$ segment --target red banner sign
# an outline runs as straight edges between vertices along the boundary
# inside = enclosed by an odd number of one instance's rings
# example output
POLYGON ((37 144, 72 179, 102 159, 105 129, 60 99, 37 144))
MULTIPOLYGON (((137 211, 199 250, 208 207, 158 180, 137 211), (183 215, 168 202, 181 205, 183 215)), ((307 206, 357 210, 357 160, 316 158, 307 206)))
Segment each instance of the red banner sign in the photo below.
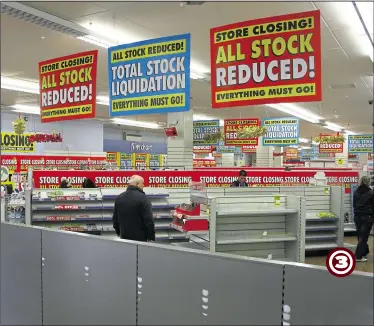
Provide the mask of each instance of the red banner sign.
MULTIPOLYGON (((163 187, 170 188, 189 187, 190 181, 203 182, 209 187, 229 187, 233 181, 237 180, 238 176, 238 171, 209 171, 208 169, 197 171, 137 171, 136 173, 143 177, 145 182, 145 187, 163 187)), ((128 171, 124 170, 116 171, 55 171, 52 170, 48 171, 34 171, 34 186, 37 188, 58 188, 62 178, 66 178, 74 187, 78 188, 82 187, 83 178, 91 178, 98 187, 123 187, 127 186, 128 182, 134 171, 128 171)), ((253 170, 248 169, 246 181, 251 187, 278 186, 296 186, 307 185, 312 177, 313 178, 317 171, 293 171, 253 170)), ((343 171, 325 171, 327 179, 329 185, 345 185, 348 192, 350 188, 350 183, 358 183, 358 171, 353 171, 345 170, 343 171)))
POLYGON ((215 145, 213 149, 213 146, 193 146, 193 153, 196 154, 208 154, 213 152, 213 150, 216 150, 216 146, 215 145))
POLYGON ((320 143, 319 146, 319 153, 343 153, 343 149, 344 145, 343 143, 320 143))
POLYGON ((247 145, 258 146, 258 138, 250 138, 238 139, 238 132, 248 127, 255 126, 259 126, 260 123, 258 118, 251 118, 247 119, 224 119, 224 124, 225 146, 238 146, 247 145))
POLYGON ((321 33, 320 10, 258 19, 217 27, 210 30, 211 70, 211 84, 212 108, 218 108, 277 103, 322 101, 321 56, 321 33))
POLYGON ((256 153, 256 148, 258 147, 254 146, 248 145, 245 145, 241 146, 242 153, 256 153))
POLYGON ((285 155, 284 155, 286 159, 290 160, 294 160, 298 159, 299 152, 297 148, 286 148, 285 151, 285 155))
POLYGON ((216 161, 213 159, 193 159, 193 168, 208 167, 216 167, 216 161))
POLYGON ((1 165, 7 166, 10 171, 15 171, 18 163, 20 166, 20 171, 27 171, 28 167, 31 167, 35 169, 39 169, 52 168, 56 169, 63 170, 74 168, 79 168, 82 166, 88 167, 93 166, 100 166, 105 165, 106 157, 99 157, 77 156, 65 156, 43 155, 45 156, 37 155, 1 155, 1 165))
POLYGON ((91 118, 95 118, 96 102, 96 92, 97 64, 98 50, 90 51, 47 60, 39 63, 39 78, 40 96, 41 122, 47 122, 91 118))

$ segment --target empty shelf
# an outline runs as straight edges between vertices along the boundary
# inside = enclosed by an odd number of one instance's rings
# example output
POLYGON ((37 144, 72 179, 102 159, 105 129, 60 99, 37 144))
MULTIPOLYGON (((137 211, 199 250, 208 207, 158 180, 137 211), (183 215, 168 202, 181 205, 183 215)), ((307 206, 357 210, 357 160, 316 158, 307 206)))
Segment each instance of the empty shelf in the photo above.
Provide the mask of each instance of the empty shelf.
POLYGON ((315 233, 313 234, 307 234, 305 237, 306 240, 325 240, 336 239, 337 237, 337 235, 333 233, 329 234, 323 233, 317 234, 319 233, 315 233))
POLYGON ((319 223, 315 224, 309 224, 309 222, 306 226, 306 231, 310 232, 315 231, 325 231, 336 230, 338 228, 337 225, 327 225, 319 223))
POLYGON ((242 211, 234 211, 217 213, 217 216, 221 217, 228 216, 242 216, 261 215, 271 215, 288 214, 297 213, 296 209, 287 208, 269 209, 265 207, 264 208, 254 209, 242 211))
POLYGON ((305 245, 305 249, 306 251, 321 250, 326 250, 336 248, 338 245, 333 241, 325 241, 323 242, 313 243, 309 243, 305 245))
POLYGON ((292 234, 274 234, 272 235, 251 237, 249 236, 245 238, 240 238, 225 236, 227 237, 219 236, 216 242, 218 245, 221 244, 225 244, 256 243, 262 243, 277 242, 292 241, 296 241, 297 239, 296 235, 292 234))

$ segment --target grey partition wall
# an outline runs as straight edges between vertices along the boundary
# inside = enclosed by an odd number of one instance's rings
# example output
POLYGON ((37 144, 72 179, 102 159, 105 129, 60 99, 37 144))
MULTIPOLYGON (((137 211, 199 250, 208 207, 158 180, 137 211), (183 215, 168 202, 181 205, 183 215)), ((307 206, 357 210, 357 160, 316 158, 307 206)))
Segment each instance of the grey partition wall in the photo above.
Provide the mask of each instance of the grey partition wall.
POLYGON ((120 241, 102 239, 94 236, 79 235, 69 232, 42 230, 43 262, 43 319, 44 325, 136 325, 136 284, 137 262, 137 248, 136 244, 120 241))
POLYGON ((328 272, 326 268, 313 266, 297 266, 285 265, 284 294, 284 325, 373 325, 374 318, 373 313, 373 299, 374 279, 373 274, 356 272, 345 278, 339 278, 332 275, 328 272))
POLYGON ((1 261, 1 309, 0 313, 1 325, 42 325, 42 303, 41 270, 41 230, 29 227, 1 223, 1 230, 0 234, 1 244, 1 251, 0 255, 1 261))
POLYGON ((220 254, 208 254, 191 250, 187 251, 168 247, 157 247, 150 245, 138 245, 138 325, 280 325, 280 319, 282 300, 283 265, 272 262, 246 259, 220 254))

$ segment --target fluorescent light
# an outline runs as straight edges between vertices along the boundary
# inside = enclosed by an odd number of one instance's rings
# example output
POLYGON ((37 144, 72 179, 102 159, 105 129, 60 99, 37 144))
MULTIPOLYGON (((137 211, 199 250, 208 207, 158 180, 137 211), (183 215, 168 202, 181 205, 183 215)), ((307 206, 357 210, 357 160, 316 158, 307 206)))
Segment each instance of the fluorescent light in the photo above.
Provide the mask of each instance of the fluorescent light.
POLYGON ((340 126, 334 123, 328 122, 326 122, 326 123, 323 127, 333 131, 340 132, 342 132, 343 127, 340 126))
MULTIPOLYGON (((218 120, 218 118, 207 116, 208 115, 193 114, 193 119, 194 121, 205 120, 218 120)), ((224 126, 224 120, 220 119, 220 126, 224 126)))
POLYGON ((358 133, 346 130, 344 133, 347 135, 354 135, 358 134, 358 133))
POLYGON ((39 94, 39 86, 38 82, 31 81, 27 80, 4 76, 2 74, 1 79, 1 88, 17 91, 26 92, 26 93, 39 94))
POLYGON ((103 41, 93 36, 89 35, 85 36, 81 36, 76 38, 92 44, 99 46, 99 47, 108 48, 112 46, 114 46, 114 44, 110 44, 103 41))
POLYGON ((160 129, 160 128, 159 124, 147 122, 138 121, 125 119, 119 118, 113 118, 115 119, 111 119, 112 123, 117 124, 129 126, 139 127, 143 128, 154 129, 160 129))
POLYGON ((267 104, 267 106, 272 108, 289 114, 300 118, 301 119, 308 121, 312 123, 317 123, 323 118, 303 108, 297 106, 293 104, 286 103, 286 104, 279 105, 281 104, 267 104))
POLYGON ((20 104, 16 104, 10 107, 14 108, 14 110, 15 112, 33 114, 40 115, 40 107, 38 106, 26 105, 20 104))
POLYGON ((308 143, 311 141, 309 139, 305 138, 299 138, 299 142, 302 143, 308 143))
POLYGON ((109 106, 109 97, 107 96, 100 95, 95 98, 97 99, 96 103, 103 105, 105 105, 109 106))

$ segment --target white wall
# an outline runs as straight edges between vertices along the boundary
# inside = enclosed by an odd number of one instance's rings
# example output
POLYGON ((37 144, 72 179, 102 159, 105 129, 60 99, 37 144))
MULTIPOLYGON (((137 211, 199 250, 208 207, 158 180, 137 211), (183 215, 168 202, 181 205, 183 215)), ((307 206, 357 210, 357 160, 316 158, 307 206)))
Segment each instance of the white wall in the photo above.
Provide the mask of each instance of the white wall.
MULTIPOLYGON (((63 150, 91 152, 103 152, 103 146, 104 132, 103 123, 93 120, 65 121, 53 123, 47 123, 41 124, 39 115, 28 115, 29 120, 26 124, 26 129, 25 133, 30 132, 52 132, 61 133, 63 137, 63 143, 47 143, 37 144, 36 149, 36 153, 43 153, 48 150, 59 151, 63 150)), ((13 131, 12 122, 17 118, 17 114, 1 112, 1 131, 13 131)))
POLYGON ((161 132, 144 131, 140 131, 126 130, 126 128, 120 129, 105 127, 104 128, 104 139, 121 140, 123 140, 122 133, 126 132, 130 134, 140 134, 141 136, 141 141, 144 142, 157 143, 161 143, 165 144, 167 143, 167 139, 163 131, 161 132))

